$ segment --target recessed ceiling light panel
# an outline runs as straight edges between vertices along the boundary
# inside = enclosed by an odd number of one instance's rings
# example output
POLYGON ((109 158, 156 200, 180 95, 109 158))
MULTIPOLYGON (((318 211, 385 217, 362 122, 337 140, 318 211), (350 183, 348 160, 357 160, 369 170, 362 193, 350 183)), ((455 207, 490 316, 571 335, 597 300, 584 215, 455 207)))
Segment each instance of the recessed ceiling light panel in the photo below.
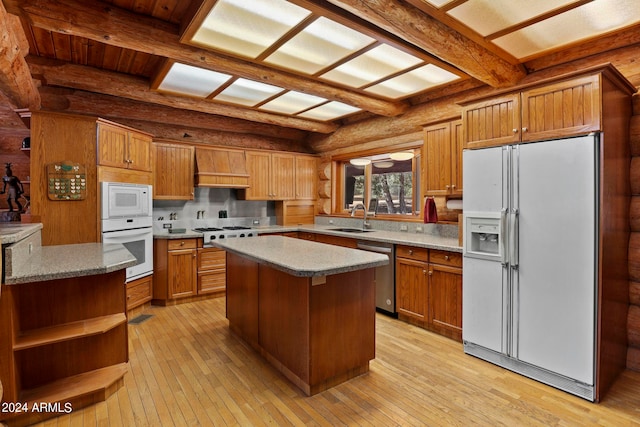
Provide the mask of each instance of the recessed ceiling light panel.
POLYGON ((230 79, 230 75, 179 63, 173 63, 171 67, 158 87, 158 90, 192 96, 202 97, 206 97, 230 79))
POLYGON ((587 3, 582 6, 496 39, 492 41, 497 45, 521 60, 551 49, 570 44, 628 26, 640 23, 640 0, 608 0, 587 3))
POLYGON ((357 51, 374 42, 372 38, 326 18, 321 17, 309 25, 302 31, 287 42, 267 58, 265 62, 309 74, 313 74, 322 69, 357 51))
POLYGON ((333 101, 304 112, 298 115, 300 117, 324 121, 331 120, 360 111, 360 109, 337 101, 333 101))
POLYGON ((256 58, 267 48, 312 13, 299 6, 284 0, 218 0, 190 41, 195 43, 234 53, 245 57, 256 58))
POLYGON ((390 98, 398 98, 416 93, 437 85, 450 82, 460 77, 457 75, 432 64, 429 64, 385 81, 365 89, 367 91, 382 96, 390 98))
POLYGON ((385 44, 382 44, 345 63, 326 73, 321 76, 322 78, 352 87, 360 87, 421 63, 421 59, 385 44))
POLYGON ((325 98, 294 91, 289 91, 274 99, 273 99, 259 107, 261 109, 286 114, 294 114, 312 107, 327 101, 325 98))
POLYGON ((240 78, 226 88, 214 98, 216 100, 249 106, 253 106, 264 100, 269 98, 284 90, 283 88, 246 79, 240 78))

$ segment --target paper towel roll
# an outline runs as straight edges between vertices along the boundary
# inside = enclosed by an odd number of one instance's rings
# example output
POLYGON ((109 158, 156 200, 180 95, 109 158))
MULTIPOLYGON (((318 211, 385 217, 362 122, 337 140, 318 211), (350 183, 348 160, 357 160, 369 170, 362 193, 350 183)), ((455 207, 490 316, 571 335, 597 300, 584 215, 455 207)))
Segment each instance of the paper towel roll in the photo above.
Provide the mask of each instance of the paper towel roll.
POLYGON ((462 199, 449 199, 451 200, 447 200, 446 207, 447 209, 456 210, 462 210, 463 206, 462 199))

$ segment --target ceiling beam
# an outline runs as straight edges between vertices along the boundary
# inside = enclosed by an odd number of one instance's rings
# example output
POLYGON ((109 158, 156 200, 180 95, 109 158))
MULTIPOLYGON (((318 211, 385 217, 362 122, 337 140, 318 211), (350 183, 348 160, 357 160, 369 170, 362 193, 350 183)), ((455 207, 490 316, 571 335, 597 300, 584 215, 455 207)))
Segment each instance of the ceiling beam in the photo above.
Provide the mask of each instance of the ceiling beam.
POLYGON ((48 85, 65 87, 124 98, 133 100, 189 110, 253 121, 319 133, 331 133, 337 129, 338 125, 331 123, 326 123, 269 113, 202 100, 162 93, 150 90, 147 79, 109 71, 100 70, 84 66, 42 59, 37 57, 28 56, 27 61, 33 75, 42 77, 44 83, 48 85))
POLYGON ((506 87, 514 85, 527 75, 523 65, 514 65, 470 39, 428 15, 411 5, 399 0, 327 0, 331 3, 397 36, 430 53, 444 61, 453 64, 459 69, 471 76, 493 87, 506 87))
POLYGON ((73 0, 26 0, 18 3, 24 17, 33 25, 50 31, 87 38, 119 47, 170 58, 183 63, 242 77, 346 103, 376 114, 390 117, 401 114, 409 108, 409 103, 400 101, 393 102, 380 99, 315 81, 311 79, 262 66, 228 56, 180 43, 177 27, 174 31, 167 30, 167 23, 153 18, 144 17, 115 7, 106 7, 98 2, 88 2, 73 0))
POLYGON ((43 109, 74 114, 82 114, 93 115, 119 122, 123 120, 135 120, 172 126, 179 128, 185 127, 219 131, 223 133, 236 133, 244 135, 255 135, 297 142, 304 141, 309 133, 305 131, 217 115, 213 115, 201 112, 190 111, 154 104, 73 89, 45 86, 40 88, 43 109))
POLYGON ((25 38, 19 19, 15 16, 7 13, 1 1, 0 3, 0 91, 14 108, 38 108, 40 104, 39 94, 30 74, 29 69, 24 57, 28 51, 28 43, 25 38))

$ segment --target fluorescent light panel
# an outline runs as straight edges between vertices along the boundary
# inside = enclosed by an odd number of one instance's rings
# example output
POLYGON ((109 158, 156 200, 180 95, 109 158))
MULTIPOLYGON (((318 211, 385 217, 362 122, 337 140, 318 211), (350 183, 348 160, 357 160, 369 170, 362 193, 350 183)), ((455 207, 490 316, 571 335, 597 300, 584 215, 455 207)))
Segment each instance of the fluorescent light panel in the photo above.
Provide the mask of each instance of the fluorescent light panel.
POLYGON ((595 1, 510 34, 493 40, 495 44, 520 59, 526 58, 542 52, 585 39, 636 24, 640 21, 640 1, 634 0, 607 0, 605 1, 595 1))
POLYGON ((246 57, 255 58, 295 26, 312 13, 301 7, 283 0, 219 0, 212 9, 191 40, 195 43, 230 52, 246 57))
POLYGON ((217 89, 233 76, 209 70, 178 63, 173 63, 160 85, 158 86, 158 90, 192 96, 202 97, 206 97, 217 89))
POLYGON ((313 74, 374 42, 374 39, 324 17, 320 17, 309 25, 302 31, 292 38, 267 58, 265 62, 283 67, 308 74, 313 74))
POLYGON ((459 78, 459 76, 432 64, 429 64, 424 66, 382 82, 364 90, 382 96, 390 98, 398 98, 416 93, 426 89, 430 87, 449 82, 459 78))
POLYGON ((534 1, 528 0, 470 0, 451 10, 447 13, 483 36, 486 36, 511 26, 530 19, 552 10, 574 2, 574 0, 538 0, 534 1))
POLYGON ((240 78, 226 88, 214 98, 215 100, 228 102, 248 106, 253 106, 266 99, 267 99, 284 90, 283 88, 246 79, 240 78))
POLYGON ((273 99, 259 107, 261 109, 286 114, 294 114, 327 101, 324 98, 294 91, 289 91, 274 99, 273 99))
POLYGON ((321 77, 325 79, 353 87, 360 87, 421 63, 421 59, 385 44, 383 44, 370 50, 324 74, 321 77))
POLYGON ((328 103, 304 112, 297 116, 323 121, 330 120, 360 111, 360 109, 337 101, 333 101, 328 103))

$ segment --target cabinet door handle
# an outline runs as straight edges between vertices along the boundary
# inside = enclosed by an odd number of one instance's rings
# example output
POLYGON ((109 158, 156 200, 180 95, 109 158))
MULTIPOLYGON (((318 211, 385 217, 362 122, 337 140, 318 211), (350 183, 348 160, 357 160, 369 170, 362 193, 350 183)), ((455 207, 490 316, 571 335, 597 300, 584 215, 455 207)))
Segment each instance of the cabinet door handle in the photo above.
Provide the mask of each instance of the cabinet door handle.
POLYGON ((455 186, 457 185, 453 184, 451 185, 452 189, 455 189, 457 187, 455 186))
POLYGON ((448 189, 452 186, 449 185, 444 186, 447 188, 445 189, 448 189))
POLYGON ((425 270, 423 270, 423 274, 426 274, 428 272, 425 270))
POLYGON ((512 130, 514 134, 518 133, 518 129, 514 128, 512 129, 514 130, 512 130))
POLYGON ((429 276, 432 276, 433 272, 433 271, 430 270, 428 273, 429 276))
POLYGON ((528 131, 528 128, 527 127, 523 127, 522 130, 523 133, 528 131))

